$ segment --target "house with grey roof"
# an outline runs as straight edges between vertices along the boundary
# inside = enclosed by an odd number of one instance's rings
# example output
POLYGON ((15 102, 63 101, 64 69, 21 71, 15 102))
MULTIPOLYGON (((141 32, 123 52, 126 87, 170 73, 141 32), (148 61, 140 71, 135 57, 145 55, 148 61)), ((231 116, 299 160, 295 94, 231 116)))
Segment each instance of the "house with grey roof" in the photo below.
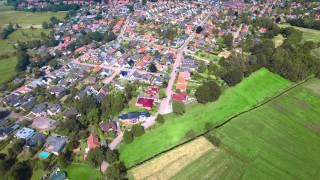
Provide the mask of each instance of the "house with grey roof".
POLYGON ((63 148, 67 140, 67 138, 65 137, 60 136, 56 135, 55 136, 51 136, 47 138, 45 145, 44 144, 45 151, 55 154, 57 156, 58 156, 60 152, 63 148))

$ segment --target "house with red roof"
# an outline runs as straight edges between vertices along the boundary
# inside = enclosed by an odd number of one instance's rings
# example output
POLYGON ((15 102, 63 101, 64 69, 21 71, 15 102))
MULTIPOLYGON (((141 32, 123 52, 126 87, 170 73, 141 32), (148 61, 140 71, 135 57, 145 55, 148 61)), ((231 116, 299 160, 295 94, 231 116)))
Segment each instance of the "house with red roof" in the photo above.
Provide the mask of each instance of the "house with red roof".
POLYGON ((143 97, 139 97, 137 100, 136 105, 137 106, 144 108, 148 110, 151 110, 153 106, 154 100, 155 99, 143 97))
POLYGON ((98 137, 94 134, 90 134, 90 135, 87 140, 87 145, 89 149, 93 149, 98 147, 100 146, 100 142, 98 137))
POLYGON ((190 73, 188 76, 188 73, 182 72, 180 72, 178 76, 178 79, 176 85, 176 89, 180 91, 181 92, 185 92, 187 87, 187 78, 190 78, 190 73))
POLYGON ((176 102, 181 102, 185 103, 187 99, 187 93, 183 93, 185 92, 181 93, 173 93, 172 96, 172 100, 176 102))

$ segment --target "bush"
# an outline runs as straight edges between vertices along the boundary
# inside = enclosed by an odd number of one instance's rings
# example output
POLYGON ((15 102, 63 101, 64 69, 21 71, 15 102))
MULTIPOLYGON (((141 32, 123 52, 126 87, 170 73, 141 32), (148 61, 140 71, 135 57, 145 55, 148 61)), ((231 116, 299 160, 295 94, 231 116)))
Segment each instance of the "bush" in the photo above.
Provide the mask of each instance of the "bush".
POLYGON ((222 78, 229 86, 233 86, 237 84, 241 81, 244 76, 243 72, 239 69, 236 69, 229 71, 224 75, 223 74, 222 78))
POLYGON ((221 143, 220 139, 214 135, 212 134, 207 135, 205 136, 211 143, 217 147, 219 147, 221 143))
POLYGON ((214 128, 214 124, 210 122, 207 122, 205 125, 205 129, 208 130, 212 130, 210 129, 214 128))
POLYGON ((133 139, 133 135, 131 131, 126 130, 124 133, 123 138, 124 138, 124 142, 127 144, 128 144, 132 143, 133 139))
POLYGON ((180 115, 184 114, 186 110, 185 108, 185 104, 181 102, 173 102, 172 107, 173 105, 173 112, 180 115))
POLYGON ((160 114, 159 114, 156 119, 156 122, 163 124, 165 121, 164 117, 160 114))
POLYGON ((185 134, 185 138, 188 139, 194 138, 196 136, 196 132, 194 130, 190 130, 185 134))
POLYGON ((87 159, 90 165, 94 167, 96 167, 100 166, 102 162, 105 158, 103 150, 100 148, 94 148, 96 149, 91 149, 88 153, 87 159))
POLYGON ((144 128, 143 126, 139 125, 134 125, 132 128, 132 132, 135 137, 138 137, 144 134, 145 133, 144 128))

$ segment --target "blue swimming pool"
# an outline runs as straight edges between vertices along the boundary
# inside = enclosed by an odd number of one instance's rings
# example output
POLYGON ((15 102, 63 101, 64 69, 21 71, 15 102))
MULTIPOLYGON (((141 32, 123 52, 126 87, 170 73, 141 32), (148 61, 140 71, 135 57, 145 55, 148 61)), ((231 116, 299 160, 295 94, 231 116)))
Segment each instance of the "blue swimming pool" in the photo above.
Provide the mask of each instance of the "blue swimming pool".
POLYGON ((51 153, 42 151, 39 153, 39 157, 43 159, 47 159, 50 155, 50 154, 51 153))

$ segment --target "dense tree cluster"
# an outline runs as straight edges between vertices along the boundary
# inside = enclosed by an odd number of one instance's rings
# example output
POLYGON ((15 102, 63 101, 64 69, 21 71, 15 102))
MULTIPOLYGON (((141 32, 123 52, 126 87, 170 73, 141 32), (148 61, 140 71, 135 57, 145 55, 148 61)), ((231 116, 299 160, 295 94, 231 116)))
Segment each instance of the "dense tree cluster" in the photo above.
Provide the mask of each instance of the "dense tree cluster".
POLYGON ((311 17, 302 17, 304 18, 292 19, 288 20, 288 24, 289 23, 292 25, 306 28, 310 28, 320 30, 320 22, 319 20, 315 20, 315 18, 311 17))
POLYGON ((104 42, 104 43, 112 41, 116 39, 116 35, 113 32, 109 31, 105 33, 97 32, 91 32, 85 33, 87 32, 82 32, 82 37, 80 37, 75 41, 68 46, 67 49, 73 51, 77 48, 82 47, 80 46, 86 45, 92 42, 93 41, 100 42, 104 42))
POLYGON ((19 44, 17 48, 17 57, 18 61, 15 68, 16 70, 16 71, 20 72, 21 71, 25 71, 27 67, 30 63, 29 59, 29 55, 28 55, 26 46, 22 45, 24 44, 19 44))
POLYGON ((0 39, 7 39, 9 35, 15 31, 15 29, 12 24, 13 23, 9 23, 9 25, 5 27, 1 33, 0 34, 0 39))
POLYGON ((195 93, 196 98, 198 102, 203 104, 214 101, 218 99, 221 93, 221 91, 219 86, 216 82, 212 81, 209 81, 204 83, 198 87, 195 93))
POLYGON ((313 74, 319 74, 320 62, 311 53, 311 51, 320 45, 313 42, 304 42, 302 39, 302 32, 294 28, 290 27, 281 30, 281 34, 286 38, 281 46, 276 48, 272 40, 268 38, 267 39, 253 40, 252 39, 246 40, 249 42, 248 49, 249 54, 238 54, 234 53, 227 59, 223 59, 219 62, 225 71, 221 77, 223 79, 230 85, 234 85, 240 81, 243 75, 248 76, 252 72, 257 70, 260 68, 265 67, 289 80, 297 82, 313 74))
POLYGON ((159 30, 159 34, 162 38, 167 39, 171 41, 172 41, 177 37, 178 33, 178 28, 174 26, 170 26, 163 28, 159 30))

